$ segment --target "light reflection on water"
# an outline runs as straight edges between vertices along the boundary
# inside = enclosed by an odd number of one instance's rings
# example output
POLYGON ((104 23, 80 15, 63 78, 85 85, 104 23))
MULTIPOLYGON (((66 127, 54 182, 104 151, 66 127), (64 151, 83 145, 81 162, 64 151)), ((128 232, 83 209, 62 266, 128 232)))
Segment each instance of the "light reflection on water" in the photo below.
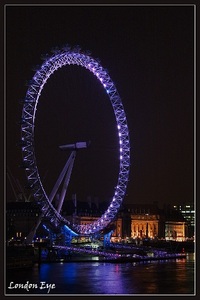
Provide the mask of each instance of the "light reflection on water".
MULTIPOLYGON (((124 263, 120 264, 99 262, 55 263, 42 264, 39 268, 36 266, 31 270, 12 271, 7 272, 7 288, 12 280, 15 283, 38 283, 42 281, 55 284, 56 288, 50 291, 51 294, 68 295, 73 294, 82 295, 87 294, 94 295, 92 294, 112 295, 121 294, 125 295, 136 294, 188 294, 192 295, 195 293, 194 286, 194 254, 189 254, 186 259, 180 259, 164 261, 156 261, 141 263, 124 263)), ((24 289, 9 289, 6 294, 36 294, 47 293, 47 290, 31 289, 28 292, 24 289)))

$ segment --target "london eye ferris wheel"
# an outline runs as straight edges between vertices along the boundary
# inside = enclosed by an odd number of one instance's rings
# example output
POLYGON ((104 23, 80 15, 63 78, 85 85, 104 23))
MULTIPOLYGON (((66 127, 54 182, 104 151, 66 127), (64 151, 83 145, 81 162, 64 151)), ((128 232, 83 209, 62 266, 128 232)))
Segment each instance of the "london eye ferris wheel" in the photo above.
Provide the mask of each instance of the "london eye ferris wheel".
POLYGON ((105 228, 114 218, 118 212, 124 198, 126 192, 129 174, 130 164, 130 146, 128 126, 125 111, 119 94, 111 78, 107 72, 96 59, 76 48, 72 49, 67 46, 59 50, 54 51, 53 55, 46 57, 42 65, 36 71, 30 83, 23 103, 21 129, 21 139, 23 162, 23 166, 26 171, 26 175, 35 200, 39 206, 41 211, 41 220, 45 219, 55 227, 64 226, 76 234, 90 235, 98 232, 105 228), (48 195, 43 185, 37 164, 37 160, 35 148, 35 131, 38 103, 43 89, 47 81, 51 75, 60 68, 69 66, 71 65, 80 66, 93 74, 102 86, 112 106, 118 134, 118 154, 119 168, 117 184, 114 193, 108 207, 100 218, 89 224, 81 225, 62 215, 62 208, 69 183, 77 150, 88 147, 88 141, 77 141, 76 143, 64 145, 59 145, 60 149, 72 151, 70 156, 63 168, 50 194, 48 195), (62 190, 59 197, 59 204, 55 207, 53 201, 62 183, 62 190))

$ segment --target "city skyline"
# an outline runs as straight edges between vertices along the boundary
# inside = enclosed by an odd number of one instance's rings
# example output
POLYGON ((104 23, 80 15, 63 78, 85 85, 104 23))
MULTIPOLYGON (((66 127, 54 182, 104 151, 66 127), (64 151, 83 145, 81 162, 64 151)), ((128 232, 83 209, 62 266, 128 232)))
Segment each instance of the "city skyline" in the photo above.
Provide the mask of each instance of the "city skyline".
MULTIPOLYGON (((25 171, 19 168, 21 161, 21 149, 16 146, 20 139, 20 125, 16 125, 21 119, 22 106, 19 101, 24 99, 28 87, 24 85, 34 76, 33 66, 42 65, 41 54, 51 53, 51 49, 56 47, 60 48, 66 44, 73 46, 79 45, 83 51, 90 50, 92 57, 98 58, 116 85, 124 106, 130 133, 131 151, 131 169, 125 202, 130 203, 151 203, 156 200, 161 206, 165 203, 177 204, 194 201, 193 181, 194 129, 194 25, 193 6, 96 6, 8 6, 6 10, 6 83, 7 87, 6 104, 6 166, 23 187, 26 183, 25 171)), ((92 140, 90 149, 78 155, 69 193, 78 195, 108 197, 112 196, 117 174, 117 147, 114 116, 108 99, 94 78, 84 70, 67 67, 56 72, 49 80, 40 99, 36 119, 36 154, 43 182, 50 190, 67 157, 62 158, 57 149, 60 143, 76 142, 83 137, 92 140), (57 169, 50 166, 57 163, 57 169), (51 183, 49 187, 45 180, 51 183)), ((7 180, 8 185, 7 202, 14 196, 7 180)))

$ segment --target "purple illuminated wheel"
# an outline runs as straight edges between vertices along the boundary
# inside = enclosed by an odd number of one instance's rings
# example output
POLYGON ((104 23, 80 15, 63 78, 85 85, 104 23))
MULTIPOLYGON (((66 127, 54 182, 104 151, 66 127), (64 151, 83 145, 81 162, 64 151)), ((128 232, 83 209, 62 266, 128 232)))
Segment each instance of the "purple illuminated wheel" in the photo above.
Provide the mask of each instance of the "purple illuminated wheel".
POLYGON ((42 212, 49 221, 56 226, 66 225, 67 228, 78 234, 90 234, 98 232, 105 228, 113 219, 116 215, 124 198, 128 182, 130 163, 130 147, 128 127, 125 112, 119 95, 113 82, 105 69, 100 64, 97 60, 93 59, 90 55, 82 53, 78 50, 66 48, 61 49, 63 50, 55 51, 53 55, 46 58, 41 66, 35 73, 29 85, 24 101, 22 115, 21 138, 23 161, 23 165, 25 169, 29 184, 33 192, 34 198, 40 207, 42 212), (49 77, 58 69, 68 65, 75 65, 83 67, 94 74, 104 88, 109 98, 113 108, 118 132, 119 144, 119 169, 118 182, 110 204, 104 214, 97 220, 92 223, 85 225, 74 224, 59 213, 53 205, 46 193, 42 184, 36 162, 34 147, 34 130, 37 106, 43 88, 49 77))

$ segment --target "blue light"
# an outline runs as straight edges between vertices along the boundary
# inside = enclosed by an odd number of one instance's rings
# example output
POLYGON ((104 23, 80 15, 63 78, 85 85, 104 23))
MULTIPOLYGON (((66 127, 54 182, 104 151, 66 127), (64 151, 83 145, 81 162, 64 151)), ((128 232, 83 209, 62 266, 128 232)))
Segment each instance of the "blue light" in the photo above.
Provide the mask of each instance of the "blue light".
POLYGON ((46 227, 47 226, 43 224, 43 226, 49 233, 49 229, 46 227))
POLYGON ((66 225, 64 225, 64 227, 66 230, 66 231, 75 236, 77 236, 79 235, 72 230, 66 225))

